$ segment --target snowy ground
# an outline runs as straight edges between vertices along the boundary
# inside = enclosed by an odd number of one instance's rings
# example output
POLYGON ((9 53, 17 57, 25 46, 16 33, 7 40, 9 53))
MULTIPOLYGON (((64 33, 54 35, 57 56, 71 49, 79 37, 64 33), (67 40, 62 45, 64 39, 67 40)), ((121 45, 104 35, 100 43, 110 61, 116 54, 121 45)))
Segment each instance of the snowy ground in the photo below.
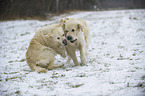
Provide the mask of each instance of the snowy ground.
MULTIPOLYGON (((68 14, 64 14, 60 16, 54 17, 47 21, 28 20, 24 20, 8 21, 0 22, 0 96, 38 96, 110 96, 145 96, 145 10, 143 9, 141 10, 130 10, 114 11, 82 12, 75 12, 68 14), (66 64, 64 67, 53 70, 49 70, 47 73, 43 73, 39 74, 31 71, 25 60, 25 53, 27 49, 29 43, 31 39, 35 34, 35 30, 49 24, 58 23, 59 20, 65 17, 83 18, 87 22, 90 27, 91 38, 90 42, 89 55, 87 59, 87 65, 83 66, 72 67, 74 63, 66 64)), ((67 60, 67 58, 63 58, 57 55, 55 63, 58 64, 67 60)))

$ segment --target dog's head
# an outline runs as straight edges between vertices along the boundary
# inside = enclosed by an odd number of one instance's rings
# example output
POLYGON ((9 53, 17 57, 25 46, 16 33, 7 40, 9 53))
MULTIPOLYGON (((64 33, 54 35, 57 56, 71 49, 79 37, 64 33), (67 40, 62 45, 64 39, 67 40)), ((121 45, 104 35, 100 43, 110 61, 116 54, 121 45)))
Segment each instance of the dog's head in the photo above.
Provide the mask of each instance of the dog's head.
POLYGON ((51 40, 54 45, 58 45, 59 47, 64 46, 68 45, 67 44, 67 41, 65 37, 64 32, 62 27, 58 25, 59 26, 57 26, 53 29, 52 30, 49 35, 48 33, 47 36, 50 38, 48 39, 52 39, 51 40))
POLYGON ((83 27, 79 19, 75 18, 65 18, 64 20, 62 19, 60 20, 60 24, 63 28, 64 32, 64 34, 67 40, 68 40, 72 43, 73 43, 79 39, 79 36, 80 32, 83 32, 83 27))
POLYGON ((49 45, 53 46, 54 50, 63 57, 65 58, 66 57, 65 50, 65 46, 67 45, 67 41, 64 34, 63 28, 60 26, 55 26, 57 27, 53 28, 49 34, 47 34, 47 38, 49 39, 46 39, 50 41, 49 44, 49 45))

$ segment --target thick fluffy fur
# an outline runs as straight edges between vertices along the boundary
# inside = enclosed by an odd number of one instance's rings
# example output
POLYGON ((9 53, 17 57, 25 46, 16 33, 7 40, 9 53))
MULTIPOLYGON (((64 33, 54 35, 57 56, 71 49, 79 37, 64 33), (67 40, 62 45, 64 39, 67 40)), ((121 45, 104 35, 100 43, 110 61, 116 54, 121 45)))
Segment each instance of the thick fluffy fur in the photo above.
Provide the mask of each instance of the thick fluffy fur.
POLYGON ((75 51, 78 50, 80 51, 80 55, 81 63, 82 65, 86 64, 86 57, 88 53, 87 51, 88 47, 89 32, 89 28, 85 21, 81 20, 83 19, 75 18, 65 18, 64 20, 62 19, 60 20, 60 24, 63 28, 65 34, 65 38, 66 37, 68 41, 68 45, 66 47, 67 53, 69 57, 66 63, 69 63, 71 59, 72 59, 75 65, 81 65, 78 62, 75 51))
POLYGON ((30 67, 32 71, 37 71, 38 73, 43 72, 47 72, 47 69, 52 69, 57 68, 62 66, 62 64, 58 65, 54 65, 54 57, 58 54, 59 54, 63 57, 66 57, 65 52, 65 47, 62 43, 62 42, 65 38, 63 30, 61 26, 57 25, 50 25, 48 26, 47 26, 43 28, 38 30, 35 35, 32 39, 29 45, 28 49, 26 53, 26 59, 27 63, 30 67))

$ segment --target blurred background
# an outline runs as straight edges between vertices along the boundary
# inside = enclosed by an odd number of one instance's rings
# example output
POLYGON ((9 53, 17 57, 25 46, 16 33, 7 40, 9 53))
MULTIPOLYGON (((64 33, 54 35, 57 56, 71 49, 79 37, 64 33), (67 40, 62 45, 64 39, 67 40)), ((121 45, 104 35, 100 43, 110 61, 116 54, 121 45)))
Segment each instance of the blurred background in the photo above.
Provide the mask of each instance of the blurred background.
POLYGON ((104 10, 129 9, 141 9, 145 8, 145 0, 0 0, 0 20, 20 19, 44 19, 49 18, 52 16, 57 15, 61 13, 73 11, 78 11, 83 10, 87 11, 92 10, 90 11, 104 10))

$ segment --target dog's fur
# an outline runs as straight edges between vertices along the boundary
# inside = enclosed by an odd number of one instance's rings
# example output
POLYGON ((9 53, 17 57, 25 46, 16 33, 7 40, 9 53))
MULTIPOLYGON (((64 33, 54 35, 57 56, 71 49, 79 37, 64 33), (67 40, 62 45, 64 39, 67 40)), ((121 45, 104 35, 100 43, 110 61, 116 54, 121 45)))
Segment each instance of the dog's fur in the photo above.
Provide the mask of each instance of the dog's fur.
POLYGON ((66 57, 65 52, 65 47, 62 43, 62 42, 65 38, 63 30, 61 26, 59 25, 51 25, 47 26, 38 30, 35 35, 32 39, 29 45, 28 49, 26 53, 26 59, 27 63, 30 67, 32 71, 37 71, 38 73, 43 72, 47 72, 47 69, 51 69, 58 68, 62 66, 62 64, 56 65, 54 65, 54 57, 58 54, 59 54, 63 57, 66 57))
POLYGON ((69 39, 68 36, 71 36, 72 37, 71 40, 68 40, 68 45, 66 46, 66 50, 69 57, 66 63, 69 63, 71 59, 72 59, 75 65, 81 65, 78 62, 75 51, 78 49, 80 51, 80 55, 81 63, 82 65, 86 64, 86 57, 88 53, 87 51, 88 47, 89 32, 89 28, 85 21, 81 20, 83 19, 75 18, 65 18, 64 20, 62 19, 60 20, 60 24, 63 28, 65 36, 65 37, 69 39))

